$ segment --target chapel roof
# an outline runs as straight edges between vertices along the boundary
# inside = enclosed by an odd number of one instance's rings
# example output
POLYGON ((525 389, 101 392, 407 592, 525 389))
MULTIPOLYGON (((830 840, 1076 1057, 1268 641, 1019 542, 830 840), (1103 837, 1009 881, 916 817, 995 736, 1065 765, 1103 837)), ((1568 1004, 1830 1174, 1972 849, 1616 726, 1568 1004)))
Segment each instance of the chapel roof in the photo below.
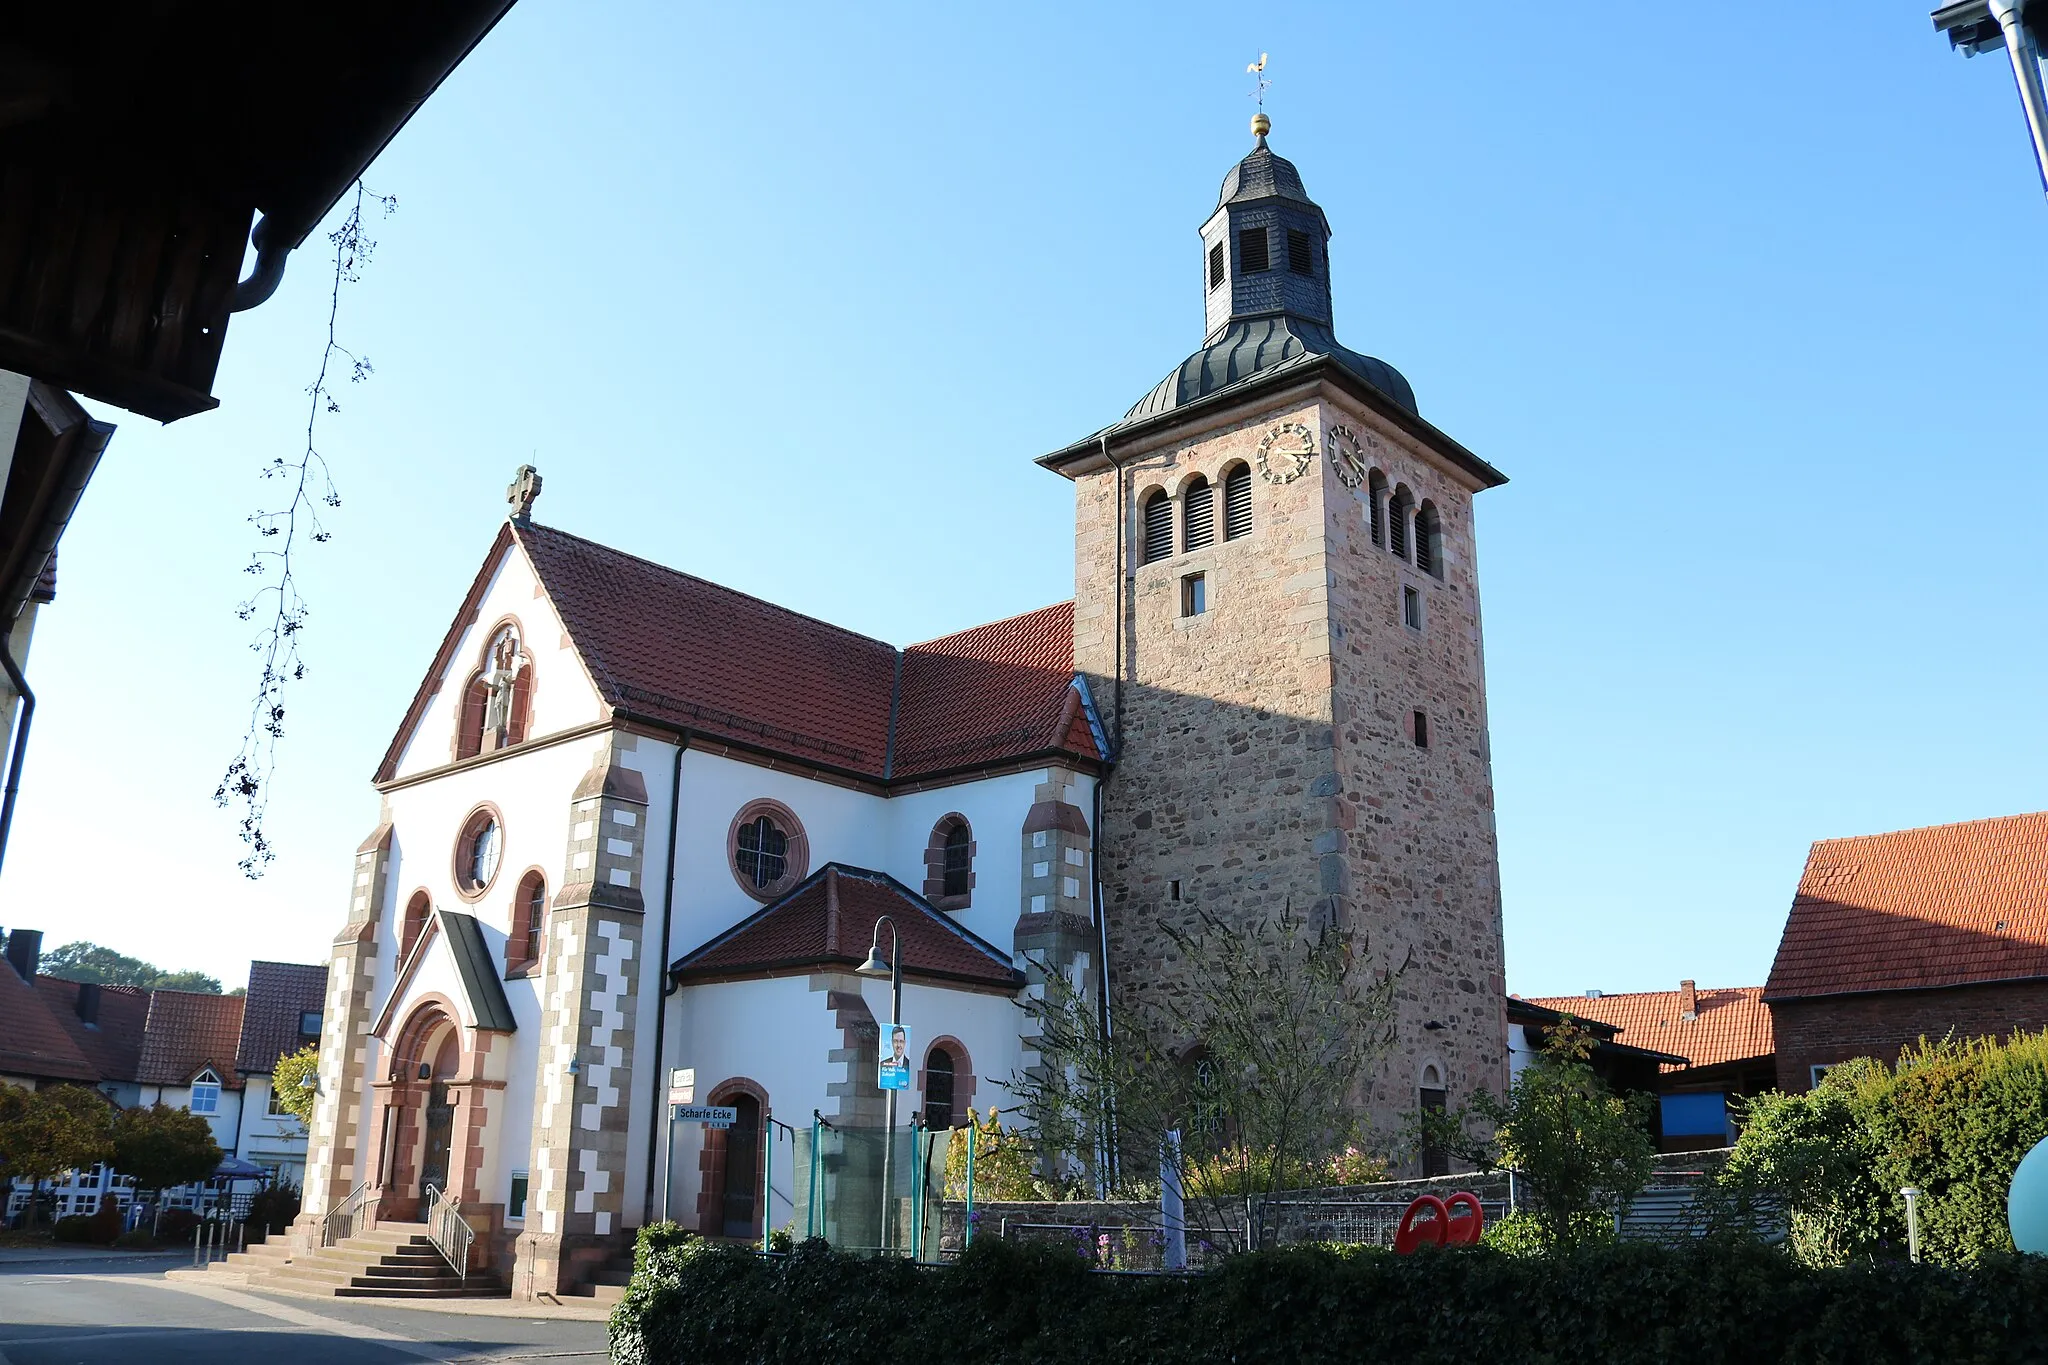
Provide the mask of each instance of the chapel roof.
POLYGON ((1773 1001, 1864 992, 1932 988, 2048 977, 2048 813, 2035 813, 1816 842, 1811 847, 1763 995, 1773 1001))
POLYGON ((1071 601, 899 649, 889 644, 555 528, 507 523, 378 771, 378 780, 388 780, 436 685, 452 664, 455 645, 501 554, 516 537, 602 699, 613 711, 741 748, 878 782, 928 780, 1000 763, 1056 755, 1094 763, 1102 758, 1075 680, 1071 601))
POLYGON ((675 960, 669 971, 674 979, 688 982, 799 974, 822 969, 859 967, 866 960, 879 918, 888 913, 901 939, 905 977, 1010 992, 1024 984, 1007 953, 986 942, 886 873, 832 862, 753 915, 675 960))
POLYGON ((214 1069, 226 1089, 240 1089, 242 1081, 235 1069, 245 1001, 243 997, 165 990, 152 990, 136 1079, 145 1084, 183 1086, 208 1065, 214 1069))
MULTIPOLYGON (((1682 990, 1601 994, 1597 996, 1538 997, 1529 1002, 1586 1021, 1615 1026, 1618 1042, 1680 1056, 1695 1068, 1770 1056, 1776 1051, 1770 1013, 1761 998, 1762 987, 1696 989, 1692 1019, 1685 1016, 1682 990)), ((1667 1064, 1666 1070, 1681 1069, 1667 1064)))

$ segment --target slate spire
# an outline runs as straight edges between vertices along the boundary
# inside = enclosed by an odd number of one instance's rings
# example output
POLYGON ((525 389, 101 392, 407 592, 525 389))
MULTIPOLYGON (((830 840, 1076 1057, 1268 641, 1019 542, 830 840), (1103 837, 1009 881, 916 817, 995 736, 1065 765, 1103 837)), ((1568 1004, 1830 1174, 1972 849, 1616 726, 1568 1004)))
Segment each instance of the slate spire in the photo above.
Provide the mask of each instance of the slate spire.
POLYGON ((1330 328, 1332 315, 1327 243, 1331 233, 1322 209, 1309 199, 1295 165, 1271 151, 1266 140, 1271 121, 1262 113, 1253 120, 1256 147, 1224 176, 1216 210, 1202 228, 1207 342, 1214 342, 1234 323, 1281 317, 1330 328))

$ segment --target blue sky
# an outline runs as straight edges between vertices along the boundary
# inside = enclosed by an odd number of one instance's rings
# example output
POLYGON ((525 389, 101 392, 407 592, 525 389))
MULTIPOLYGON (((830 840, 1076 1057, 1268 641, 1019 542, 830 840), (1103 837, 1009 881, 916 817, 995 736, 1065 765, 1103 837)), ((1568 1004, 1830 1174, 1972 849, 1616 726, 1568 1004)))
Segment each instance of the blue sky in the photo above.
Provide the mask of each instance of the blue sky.
POLYGON ((1273 138, 1330 216, 1339 337, 1405 371, 1427 417, 1512 476, 1478 508, 1510 988, 1529 994, 1760 982, 1812 839, 2041 809, 2042 345, 2047 218, 2003 57, 1965 62, 1930 30, 1924 0, 1818 15, 1735 7, 1469 5, 1424 22, 1396 6, 587 6, 524 0, 374 165, 371 188, 399 197, 363 283, 344 294, 341 339, 377 369, 321 430, 345 503, 303 569, 314 612, 272 813, 279 860, 261 883, 242 880, 233 820, 208 800, 239 735, 256 666, 235 613, 262 464, 294 449, 324 324, 328 272, 311 241, 270 303, 233 321, 212 413, 163 428, 127 413, 63 546, 61 594, 38 628, 30 675, 42 696, 0 919, 243 980, 249 957, 320 961, 345 912, 349 853, 378 817, 368 778, 495 530, 513 467, 531 459, 547 479, 539 518, 895 642, 920 639, 1067 597, 1072 578, 1070 486, 1030 461, 1117 416, 1200 340, 1199 225, 1247 138, 1246 60, 1271 51, 1273 138))

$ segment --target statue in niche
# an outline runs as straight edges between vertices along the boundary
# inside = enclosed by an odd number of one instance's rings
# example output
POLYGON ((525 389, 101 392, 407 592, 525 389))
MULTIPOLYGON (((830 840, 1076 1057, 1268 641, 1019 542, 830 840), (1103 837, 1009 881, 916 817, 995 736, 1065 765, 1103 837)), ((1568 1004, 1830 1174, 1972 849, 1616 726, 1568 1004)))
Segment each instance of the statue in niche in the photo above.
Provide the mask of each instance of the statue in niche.
POLYGON ((514 692, 522 661, 516 636, 509 630, 500 635, 493 647, 491 669, 485 680, 488 696, 484 726, 486 747, 493 750, 504 747, 513 741, 511 730, 514 719, 514 692))

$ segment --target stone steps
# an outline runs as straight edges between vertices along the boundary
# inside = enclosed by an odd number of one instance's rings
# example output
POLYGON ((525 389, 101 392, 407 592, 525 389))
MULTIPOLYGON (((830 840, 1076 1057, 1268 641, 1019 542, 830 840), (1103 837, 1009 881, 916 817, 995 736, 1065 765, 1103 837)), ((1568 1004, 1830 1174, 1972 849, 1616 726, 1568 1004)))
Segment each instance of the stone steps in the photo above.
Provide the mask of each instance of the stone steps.
POLYGON ((510 1292, 491 1275, 473 1275, 465 1279, 452 1273, 419 1224, 386 1224, 301 1256, 289 1257, 283 1240, 259 1244, 189 1275, 205 1273, 230 1282, 339 1297, 372 1297, 412 1299, 506 1297, 510 1292))

